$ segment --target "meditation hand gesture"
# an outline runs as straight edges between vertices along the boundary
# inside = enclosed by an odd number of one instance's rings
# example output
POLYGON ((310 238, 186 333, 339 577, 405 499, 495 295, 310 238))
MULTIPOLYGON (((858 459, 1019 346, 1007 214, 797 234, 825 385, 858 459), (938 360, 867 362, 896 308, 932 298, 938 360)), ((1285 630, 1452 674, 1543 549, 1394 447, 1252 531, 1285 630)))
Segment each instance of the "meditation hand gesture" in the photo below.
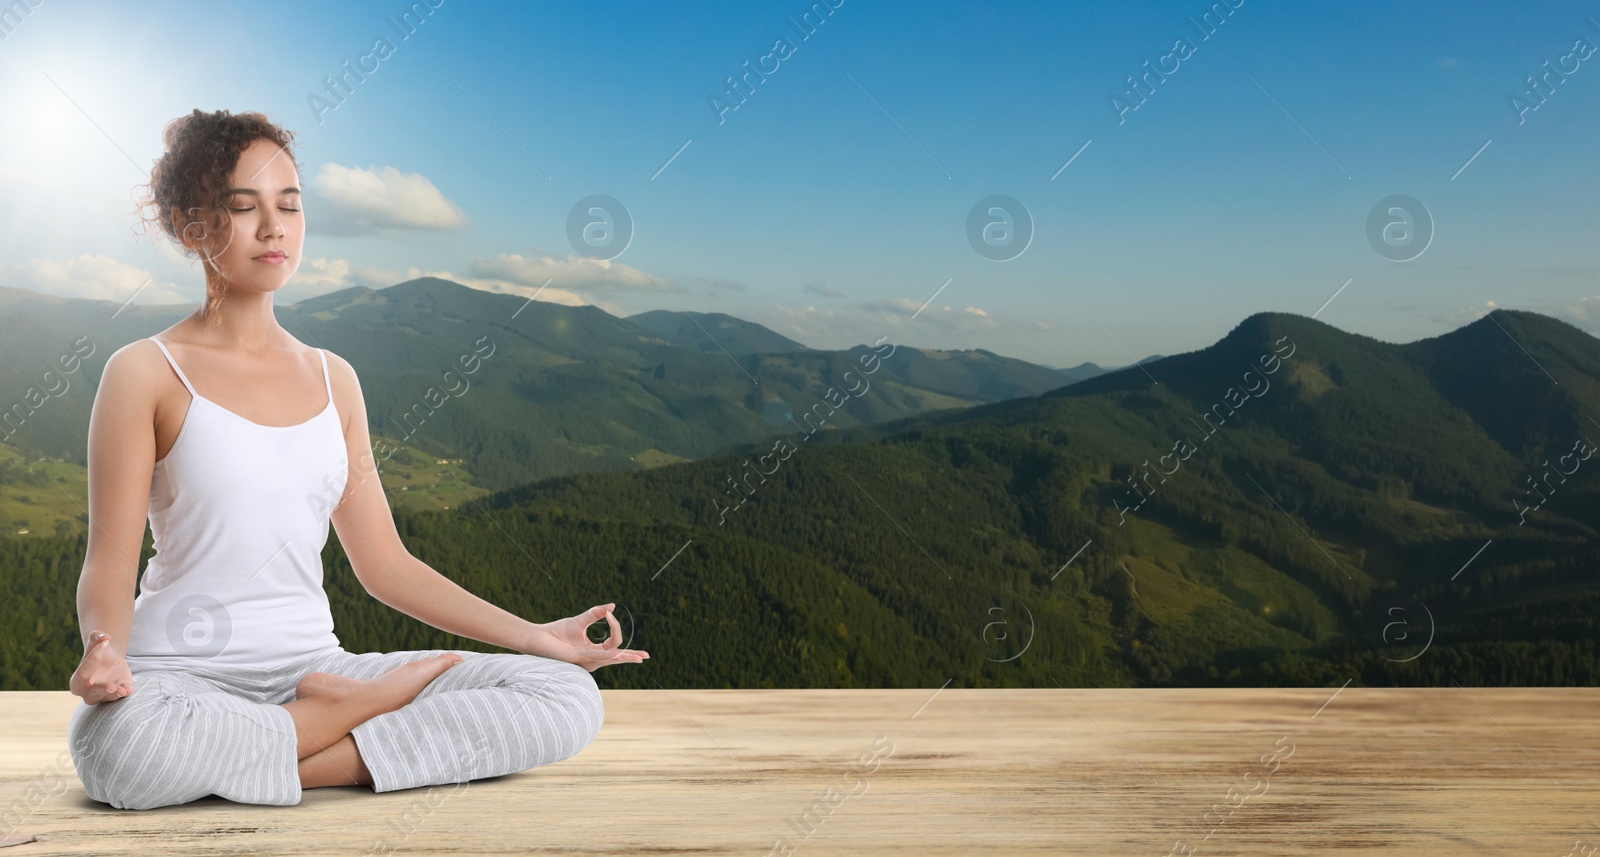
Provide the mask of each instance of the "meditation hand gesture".
POLYGON ((594 607, 575 616, 535 626, 537 630, 534 642, 527 653, 548 657, 576 664, 591 672, 602 666, 621 663, 638 663, 650 656, 646 651, 616 648, 622 643, 620 626, 611 611, 615 604, 611 603, 594 607), (611 635, 602 643, 595 643, 587 636, 587 628, 602 619, 609 623, 611 635))
POLYGON ((111 638, 104 632, 96 630, 90 634, 90 645, 70 680, 69 686, 72 694, 82 697, 86 703, 92 705, 125 697, 133 692, 133 677, 125 659, 111 647, 111 638))

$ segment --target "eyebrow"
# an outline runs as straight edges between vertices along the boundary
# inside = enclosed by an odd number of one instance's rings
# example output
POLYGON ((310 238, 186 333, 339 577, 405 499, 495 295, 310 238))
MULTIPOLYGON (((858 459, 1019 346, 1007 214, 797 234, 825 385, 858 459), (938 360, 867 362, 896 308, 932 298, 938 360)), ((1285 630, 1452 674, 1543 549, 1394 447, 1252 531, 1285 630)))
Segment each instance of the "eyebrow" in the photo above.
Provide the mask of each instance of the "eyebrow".
MULTIPOLYGON (((227 192, 230 196, 235 195, 243 195, 260 196, 259 192, 253 189, 245 188, 230 188, 227 192)), ((292 186, 288 186, 279 191, 279 195, 298 195, 301 193, 299 188, 292 186)))

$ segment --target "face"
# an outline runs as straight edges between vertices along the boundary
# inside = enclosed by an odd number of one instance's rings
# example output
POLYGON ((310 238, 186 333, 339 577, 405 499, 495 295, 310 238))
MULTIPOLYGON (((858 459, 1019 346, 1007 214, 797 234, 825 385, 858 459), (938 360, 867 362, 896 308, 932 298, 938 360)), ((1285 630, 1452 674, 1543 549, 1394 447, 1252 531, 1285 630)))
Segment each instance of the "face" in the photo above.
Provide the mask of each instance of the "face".
POLYGON ((204 230, 192 224, 184 239, 184 245, 200 251, 232 289, 269 292, 278 290, 297 270, 302 253, 305 230, 297 170, 290 155, 270 140, 256 139, 243 151, 227 185, 232 191, 226 203, 232 222, 229 234, 219 236, 221 240, 207 243, 191 239, 204 230))

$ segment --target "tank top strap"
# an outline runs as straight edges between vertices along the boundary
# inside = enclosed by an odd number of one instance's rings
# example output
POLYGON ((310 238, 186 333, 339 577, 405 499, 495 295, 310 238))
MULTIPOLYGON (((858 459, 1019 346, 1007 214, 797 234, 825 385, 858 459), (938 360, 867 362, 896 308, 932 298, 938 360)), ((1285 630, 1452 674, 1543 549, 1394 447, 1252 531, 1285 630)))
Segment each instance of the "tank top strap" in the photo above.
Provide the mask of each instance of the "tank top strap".
POLYGON ((331 387, 331 378, 329 374, 326 357, 326 349, 318 348, 319 354, 322 364, 322 368, 325 381, 325 385, 330 403, 333 399, 333 395, 331 387))
POLYGON ((191 395, 198 398, 198 395, 183 372, 162 341, 155 337, 149 337, 149 339, 157 344, 169 363, 191 395))

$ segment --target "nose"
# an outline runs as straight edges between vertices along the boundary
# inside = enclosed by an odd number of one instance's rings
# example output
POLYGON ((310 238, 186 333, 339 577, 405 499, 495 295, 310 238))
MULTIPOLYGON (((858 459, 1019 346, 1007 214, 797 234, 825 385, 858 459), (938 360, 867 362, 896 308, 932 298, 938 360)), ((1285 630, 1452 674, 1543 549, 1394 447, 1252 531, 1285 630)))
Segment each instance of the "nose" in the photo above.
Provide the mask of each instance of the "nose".
POLYGON ((264 240, 269 238, 282 236, 286 233, 282 223, 282 218, 275 211, 271 211, 263 217, 262 226, 262 233, 260 237, 264 240))

